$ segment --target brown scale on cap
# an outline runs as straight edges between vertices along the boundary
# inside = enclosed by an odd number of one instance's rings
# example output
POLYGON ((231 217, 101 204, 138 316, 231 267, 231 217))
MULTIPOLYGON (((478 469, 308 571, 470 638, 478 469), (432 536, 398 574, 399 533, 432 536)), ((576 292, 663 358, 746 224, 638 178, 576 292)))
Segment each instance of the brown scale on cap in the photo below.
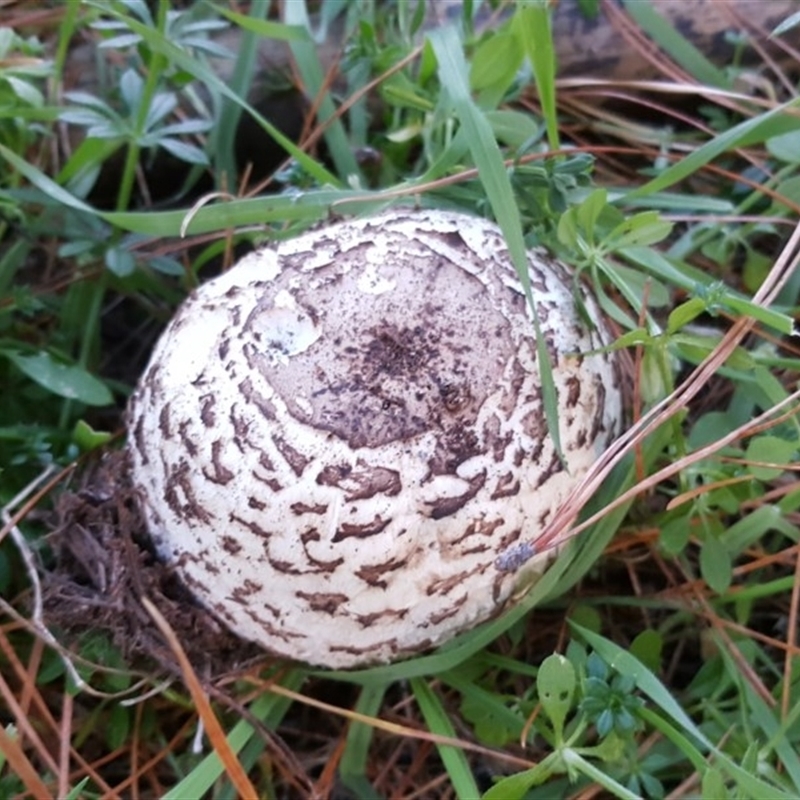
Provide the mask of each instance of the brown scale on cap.
POLYGON ((582 301, 599 326, 587 328, 574 307, 569 270, 540 251, 529 253, 530 278, 563 412, 559 425, 568 471, 556 455, 545 423, 534 333, 525 299, 498 228, 485 220, 449 212, 400 209, 374 218, 340 223, 247 256, 231 270, 189 296, 160 341, 129 407, 133 473, 158 553, 174 565, 195 596, 234 631, 282 656, 340 668, 407 657, 497 614, 542 572, 552 554, 525 547, 619 430, 621 418, 620 375, 614 356, 591 353, 609 341, 596 306, 588 295, 582 301))

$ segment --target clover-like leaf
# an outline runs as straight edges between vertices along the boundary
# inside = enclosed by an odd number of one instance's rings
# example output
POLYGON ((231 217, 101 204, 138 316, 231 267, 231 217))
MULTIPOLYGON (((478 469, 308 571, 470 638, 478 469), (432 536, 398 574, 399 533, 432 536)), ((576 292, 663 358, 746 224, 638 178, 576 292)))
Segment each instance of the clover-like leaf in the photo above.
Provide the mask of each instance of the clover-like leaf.
POLYGON ((537 688, 540 701, 545 712, 553 727, 557 742, 561 742, 563 737, 563 730, 567 715, 571 709, 577 680, 574 666, 567 658, 559 654, 553 654, 545 659, 539 669, 537 676, 537 688))

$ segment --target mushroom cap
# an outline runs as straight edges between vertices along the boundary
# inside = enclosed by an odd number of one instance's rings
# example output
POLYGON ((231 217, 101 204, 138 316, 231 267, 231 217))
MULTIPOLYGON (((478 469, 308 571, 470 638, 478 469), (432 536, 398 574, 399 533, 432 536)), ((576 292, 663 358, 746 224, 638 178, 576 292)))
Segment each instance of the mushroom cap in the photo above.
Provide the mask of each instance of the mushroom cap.
POLYGON ((128 413, 133 477, 157 552, 174 567, 196 598, 235 632, 283 657, 339 668, 391 661, 428 649, 499 613, 542 573, 554 551, 536 554, 528 547, 619 429, 622 413, 619 369, 614 354, 593 352, 609 341, 596 305, 562 264, 538 249, 529 252, 530 278, 558 392, 560 436, 568 470, 556 454, 545 420, 534 330, 527 303, 498 226, 482 219, 447 211, 400 209, 370 218, 345 221, 253 253, 191 294, 166 329, 131 400, 128 413), (574 290, 598 326, 587 326, 576 309, 574 290))

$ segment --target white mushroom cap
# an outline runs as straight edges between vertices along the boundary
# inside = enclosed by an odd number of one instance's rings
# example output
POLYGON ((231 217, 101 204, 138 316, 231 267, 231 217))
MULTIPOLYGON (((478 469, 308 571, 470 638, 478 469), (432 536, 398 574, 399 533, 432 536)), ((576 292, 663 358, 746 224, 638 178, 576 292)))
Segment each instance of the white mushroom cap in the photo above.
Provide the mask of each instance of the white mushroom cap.
MULTIPOLYGON (((542 572, 550 555, 540 553, 515 570, 498 569, 497 559, 516 544, 533 540, 618 430, 622 413, 619 369, 612 354, 590 353, 608 342, 602 324, 590 331, 576 312, 568 270, 540 250, 529 253, 531 280, 558 390, 560 435, 569 470, 563 468, 546 429, 533 325, 499 228, 485 220, 451 212, 400 209, 372 218, 343 222, 254 253, 194 292, 182 306, 160 340, 129 406, 133 476, 158 554, 173 565, 196 597, 239 635, 285 657, 338 668, 395 660, 434 646, 492 616, 542 572)), ((583 296, 589 314, 601 319, 595 303, 583 296)))

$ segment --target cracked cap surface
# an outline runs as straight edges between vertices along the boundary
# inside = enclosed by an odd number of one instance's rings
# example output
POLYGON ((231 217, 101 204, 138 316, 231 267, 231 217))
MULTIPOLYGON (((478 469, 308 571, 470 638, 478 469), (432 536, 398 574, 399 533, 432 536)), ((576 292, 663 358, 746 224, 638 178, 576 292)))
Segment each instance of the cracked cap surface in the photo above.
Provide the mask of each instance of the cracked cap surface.
MULTIPOLYGON (((508 571, 497 570, 496 558, 537 534, 620 427, 621 411, 619 367, 611 354, 586 354, 608 342, 602 324, 590 331, 575 311, 569 271, 539 250, 529 254, 531 283, 559 394, 561 439, 569 470, 562 469, 545 424, 533 326, 500 230, 485 220, 451 212, 400 209, 375 217, 339 223, 249 255, 230 271, 199 288, 184 303, 164 333, 130 403, 128 419, 134 478, 159 556, 173 564, 196 598, 241 636, 287 658, 338 668, 391 661, 427 649, 499 613, 521 585, 535 581, 553 553, 541 553, 508 571)), ((585 295, 584 305, 599 320, 597 306, 585 295)))

